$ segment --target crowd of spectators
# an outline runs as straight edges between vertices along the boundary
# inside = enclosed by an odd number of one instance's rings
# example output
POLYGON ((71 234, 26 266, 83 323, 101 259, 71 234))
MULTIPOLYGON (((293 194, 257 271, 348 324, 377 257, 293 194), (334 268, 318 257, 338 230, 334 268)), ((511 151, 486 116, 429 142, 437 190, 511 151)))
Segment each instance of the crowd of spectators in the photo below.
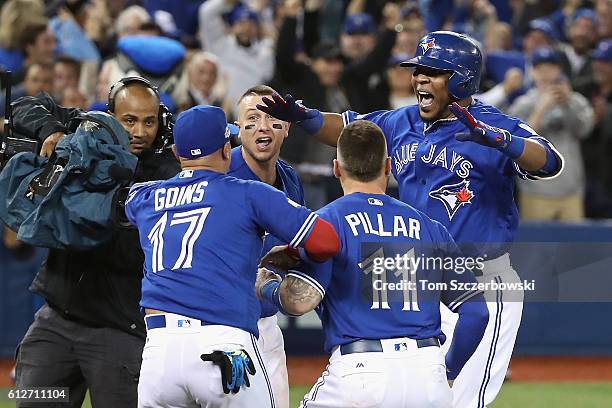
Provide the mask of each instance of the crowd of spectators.
MULTIPOLYGON (((612 87, 612 0, 172 0, 8 0, 0 2, 0 67, 13 72, 13 98, 47 91, 60 105, 104 110, 110 86, 123 76, 138 75, 148 78, 161 90, 163 102, 175 113, 201 103, 222 106, 230 119, 236 116, 236 101, 247 88, 264 82, 302 99, 307 106, 335 113, 350 109, 363 113, 415 103, 410 70, 398 67, 398 63, 413 56, 420 37, 430 31, 446 29, 469 34, 480 42, 486 61, 478 97, 523 120, 554 143, 567 160, 564 173, 549 183, 518 183, 522 216, 531 219, 578 220, 582 218, 612 218, 612 87)), ((319 144, 293 127, 281 155, 296 166, 304 181, 307 204, 316 209, 339 195, 337 184, 331 178, 331 160, 335 150, 319 144)))

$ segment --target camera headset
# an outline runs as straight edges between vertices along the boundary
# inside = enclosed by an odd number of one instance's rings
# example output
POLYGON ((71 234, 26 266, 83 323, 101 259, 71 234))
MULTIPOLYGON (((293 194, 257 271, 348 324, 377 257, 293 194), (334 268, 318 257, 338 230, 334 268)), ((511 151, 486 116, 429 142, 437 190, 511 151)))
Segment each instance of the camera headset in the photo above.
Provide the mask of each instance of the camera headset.
POLYGON ((115 98, 120 90, 132 84, 140 84, 152 90, 160 101, 158 116, 158 131, 153 146, 156 152, 160 152, 170 146, 173 142, 172 131, 173 129, 172 114, 165 105, 161 101, 160 94, 157 87, 154 86, 151 82, 144 78, 136 76, 132 76, 128 77, 124 77, 111 86, 109 91, 107 108, 109 112, 114 113, 115 109, 115 98))

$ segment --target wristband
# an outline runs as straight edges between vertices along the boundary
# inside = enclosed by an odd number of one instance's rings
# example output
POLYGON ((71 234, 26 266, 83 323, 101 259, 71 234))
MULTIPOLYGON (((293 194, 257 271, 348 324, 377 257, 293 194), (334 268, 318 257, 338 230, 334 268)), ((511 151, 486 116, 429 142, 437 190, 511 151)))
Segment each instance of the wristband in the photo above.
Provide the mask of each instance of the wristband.
POLYGON ((525 139, 521 137, 515 136, 511 136, 509 142, 505 145, 503 147, 499 147, 498 150, 515 160, 519 158, 523 153, 525 146, 525 139))
POLYGON ((262 298, 268 301, 273 304, 285 315, 295 317, 299 316, 287 312, 283 307, 280 298, 280 286, 281 282, 274 280, 270 280, 261 287, 260 291, 262 298))
POLYGON ((319 110, 315 109, 309 109, 307 113, 314 115, 313 117, 295 123, 299 126, 304 130, 311 135, 315 134, 322 128, 324 121, 323 114, 319 110))

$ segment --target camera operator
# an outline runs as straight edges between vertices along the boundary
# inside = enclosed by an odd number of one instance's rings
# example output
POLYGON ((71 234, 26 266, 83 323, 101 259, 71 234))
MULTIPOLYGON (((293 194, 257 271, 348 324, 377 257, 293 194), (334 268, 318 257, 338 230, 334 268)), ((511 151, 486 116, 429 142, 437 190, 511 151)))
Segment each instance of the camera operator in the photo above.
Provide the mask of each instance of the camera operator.
MULTIPOLYGON (((16 386, 22 388, 37 386, 61 386, 70 388, 70 402, 60 406, 80 407, 88 388, 93 407, 136 407, 138 379, 145 336, 144 321, 139 309, 143 257, 136 230, 116 226, 111 240, 91 250, 82 251, 66 250, 52 250, 29 289, 42 295, 46 300, 17 350, 16 386)), ((162 149, 170 140, 171 130, 165 108, 160 102, 158 91, 147 81, 141 78, 132 77, 123 79, 110 88, 108 109, 130 134, 130 151, 140 158, 133 178, 135 182, 170 178, 178 173, 180 166, 169 149, 162 149)), ((36 97, 26 97, 14 102, 12 124, 15 135, 35 138, 42 143, 41 155, 50 156, 61 138, 74 131, 79 122, 71 120, 83 112, 78 109, 58 106, 48 94, 42 94, 36 97)), ((29 406, 18 402, 17 407, 29 406)))

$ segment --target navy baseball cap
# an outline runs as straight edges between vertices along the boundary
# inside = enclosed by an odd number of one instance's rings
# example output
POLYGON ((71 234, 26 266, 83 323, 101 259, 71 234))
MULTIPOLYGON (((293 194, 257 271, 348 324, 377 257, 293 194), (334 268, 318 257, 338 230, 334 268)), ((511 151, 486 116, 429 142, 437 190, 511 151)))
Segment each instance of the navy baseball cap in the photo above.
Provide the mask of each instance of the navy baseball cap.
POLYGON ((528 31, 539 31, 543 33, 550 39, 554 41, 558 41, 560 37, 558 32, 553 23, 549 20, 545 18, 540 18, 532 20, 528 23, 528 31))
POLYGON ((232 25, 240 21, 249 20, 258 23, 259 21, 258 13, 244 5, 239 5, 230 12, 228 16, 228 22, 232 25))
POLYGON ((559 52, 549 47, 541 47, 534 50, 531 57, 531 62, 532 66, 536 66, 543 63, 550 63, 558 65, 562 64, 561 63, 561 57, 559 52))
POLYGON ((608 38, 599 42, 595 50, 593 51, 592 58, 596 60, 608 62, 612 62, 612 39, 608 38))
POLYGON ((589 8, 578 8, 575 12, 572 18, 572 23, 576 21, 577 19, 581 18, 585 18, 590 19, 596 25, 598 20, 595 11, 589 8))
POLYGON ((225 112, 220 107, 205 105, 198 105, 183 112, 179 115, 174 126, 173 134, 177 155, 183 158, 189 159, 193 159, 209 155, 220 149, 229 141, 231 132, 226 120, 225 112))
POLYGON ((369 14, 365 13, 355 13, 347 16, 344 22, 343 27, 343 32, 348 35, 357 34, 368 34, 375 33, 377 30, 376 24, 373 18, 369 14))

